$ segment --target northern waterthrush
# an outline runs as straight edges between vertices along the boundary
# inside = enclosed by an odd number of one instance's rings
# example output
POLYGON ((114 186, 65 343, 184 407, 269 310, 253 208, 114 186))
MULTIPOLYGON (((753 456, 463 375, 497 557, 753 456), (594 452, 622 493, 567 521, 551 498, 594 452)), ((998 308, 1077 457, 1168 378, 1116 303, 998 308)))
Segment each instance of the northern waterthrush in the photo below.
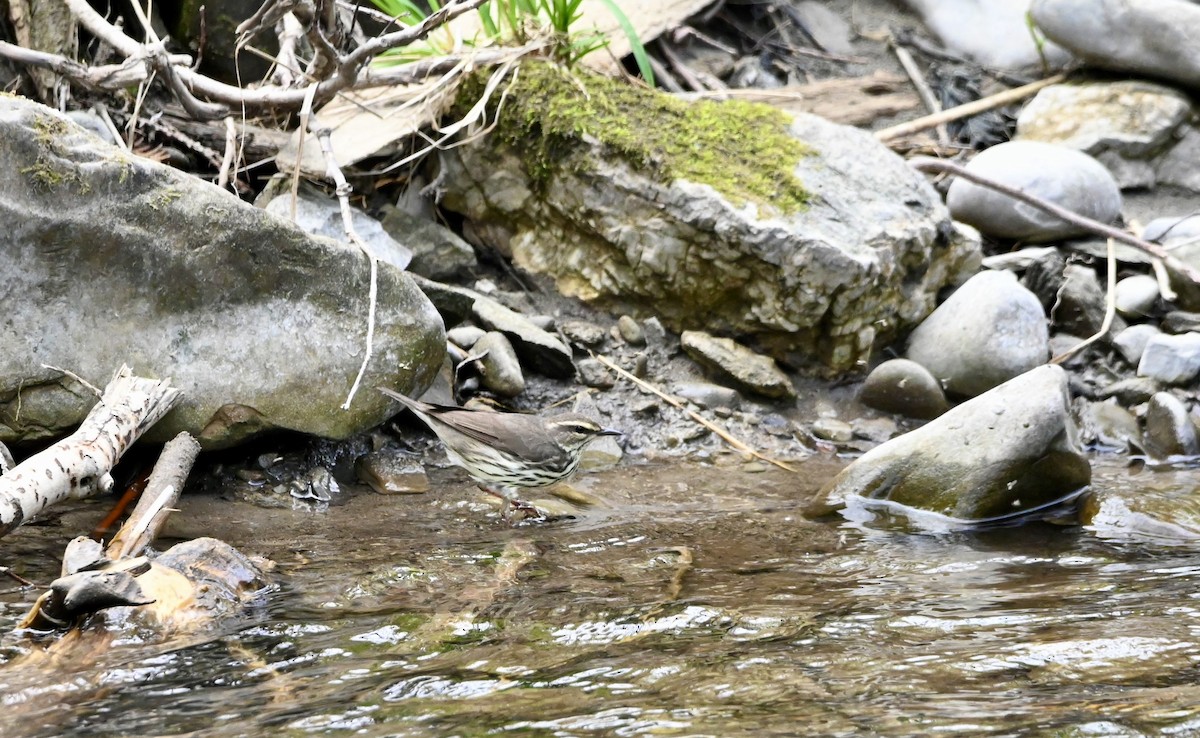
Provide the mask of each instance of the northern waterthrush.
POLYGON ((561 414, 548 417, 523 414, 494 412, 426 403, 381 387, 380 391, 402 403, 427 425, 444 444, 450 461, 466 470, 481 486, 483 490, 500 498, 517 510, 537 514, 536 508, 516 497, 516 489, 550 485, 569 477, 578 467, 584 446, 598 437, 623 435, 620 431, 605 428, 585 416, 574 414, 561 414))

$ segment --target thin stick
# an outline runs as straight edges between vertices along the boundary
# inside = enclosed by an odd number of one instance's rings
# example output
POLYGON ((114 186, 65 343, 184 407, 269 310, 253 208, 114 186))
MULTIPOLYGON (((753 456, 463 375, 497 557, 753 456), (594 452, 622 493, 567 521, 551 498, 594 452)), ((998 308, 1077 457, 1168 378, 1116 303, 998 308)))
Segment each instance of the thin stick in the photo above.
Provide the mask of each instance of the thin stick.
POLYGON ((1166 264, 1192 281, 1200 285, 1200 272, 1176 258, 1160 245, 1149 242, 1117 228, 1078 214, 1038 197, 970 171, 955 163, 930 157, 920 156, 908 160, 909 165, 921 171, 946 172, 1001 193, 1092 232, 1128 245, 1161 260, 1166 264))
POLYGON ((237 131, 232 116, 225 116, 224 121, 226 132, 225 150, 221 165, 217 185, 223 189, 229 182, 229 178, 237 146, 237 131))
POLYGON ((335 192, 340 205, 344 230, 350 242, 358 247, 368 258, 370 270, 367 325, 364 356, 356 377, 342 406, 342 410, 348 410, 362 382, 373 354, 373 346, 376 315, 378 284, 378 259, 370 247, 357 233, 353 223, 353 214, 349 201, 349 195, 354 191, 337 164, 331 141, 332 130, 327 127, 320 126, 319 121, 310 114, 310 125, 319 142, 326 161, 326 176, 336 184, 335 192))
POLYGON ((643 388, 651 392, 675 407, 687 413, 692 419, 710 430, 735 449, 742 452, 791 472, 797 472, 797 470, 783 462, 764 455, 731 435, 724 429, 688 408, 683 401, 661 390, 624 369, 604 356, 589 351, 590 355, 604 365, 643 388))
MULTIPOLYGON (((935 97, 931 89, 918 68, 910 52, 905 48, 895 42, 894 38, 889 38, 888 44, 901 64, 925 106, 931 115, 936 115, 942 113, 943 109, 940 103, 935 97)), ((936 124, 936 132, 939 143, 943 146, 947 146, 951 143, 945 120, 936 124)))
POLYGON ((106 553, 110 559, 117 560, 140 555, 146 546, 158 535, 178 500, 188 475, 200 450, 199 443, 188 433, 182 432, 165 445, 147 483, 141 498, 127 522, 108 545, 106 553))
POLYGON ((1066 79, 1066 74, 1061 73, 1045 79, 1005 91, 914 120, 875 132, 875 137, 884 142, 910 135, 935 126, 978 114, 991 109, 1016 102, 1035 93, 1048 86, 1062 82, 1066 79))
POLYGON ((1111 328, 1116 311, 1115 298, 1116 278, 1117 268, 1115 254, 1115 241, 1110 237, 1107 241, 1107 269, 1106 312, 1100 328, 1095 334, 1050 360, 1050 364, 1062 364, 1084 348, 1095 342, 1108 333, 1111 328))

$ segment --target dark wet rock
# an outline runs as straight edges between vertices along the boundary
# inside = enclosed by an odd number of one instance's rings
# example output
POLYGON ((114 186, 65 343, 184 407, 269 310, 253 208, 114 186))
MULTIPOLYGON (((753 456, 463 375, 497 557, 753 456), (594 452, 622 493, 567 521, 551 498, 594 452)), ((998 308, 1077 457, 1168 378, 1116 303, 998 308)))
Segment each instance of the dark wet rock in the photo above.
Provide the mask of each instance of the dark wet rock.
POLYGON ((427 492, 430 488, 430 482, 423 466, 417 456, 405 452, 394 446, 387 446, 360 458, 356 465, 357 477, 378 493, 387 495, 400 494, 419 494, 427 492))
POLYGON ((589 321, 579 320, 567 320, 561 326, 561 333, 574 345, 587 348, 597 347, 604 343, 607 337, 607 333, 603 327, 589 321))
POLYGON ((1193 42, 1200 34, 1200 7, 1184 0, 1034 0, 1030 6, 1030 15, 1047 37, 1093 66, 1120 72, 1131 72, 1174 81, 1193 88, 1200 87, 1200 53, 1193 42))
POLYGON ((1115 306, 1118 314, 1126 318, 1138 318, 1150 315, 1153 311, 1160 295, 1159 285, 1157 279, 1150 275, 1134 275, 1117 281, 1115 292, 1115 306))
POLYGON ((1049 336, 1044 313, 1038 300, 1031 292, 1020 285, 1011 273, 989 271, 978 274, 957 290, 914 331, 909 340, 907 357, 925 367, 947 391, 966 396, 977 395, 1029 370, 1047 360, 1049 336))
POLYGON ((1189 456, 1200 454, 1200 441, 1197 437, 1197 432, 1185 404, 1169 392, 1159 392, 1151 398, 1146 414, 1143 441, 1145 449, 1152 457, 1163 459, 1173 456, 1184 455, 1189 456))
POLYGON ((1151 338, 1146 345, 1137 372, 1139 376, 1150 377, 1169 385, 1178 385, 1185 384, 1195 379, 1200 372, 1200 333, 1188 333, 1177 335, 1168 335, 1164 334, 1151 338))
MULTIPOLYGON (((1058 292, 1058 299, 1051 315, 1052 322, 1060 330, 1080 336, 1092 336, 1102 327, 1106 311, 1106 298, 1105 291, 1100 285, 1095 271, 1091 268, 1076 264, 1066 265, 1064 272, 1065 281, 1058 292)), ((1125 323, 1121 318, 1114 316, 1111 330, 1115 333, 1125 329, 1125 323)))
POLYGON ((616 381, 612 371, 598 360, 589 358, 576 361, 576 366, 579 379, 585 386, 601 389, 608 389, 613 387, 616 381))
POLYGON ((474 290, 445 284, 415 276, 414 280, 446 320, 447 325, 455 325, 469 317, 482 328, 503 333, 509 340, 525 368, 535 370, 549 377, 566 378, 575 376, 571 350, 557 336, 537 326, 527 317, 474 290))
POLYGON ((1069 355, 1067 359, 1059 362, 1066 368, 1077 369, 1085 365, 1086 350, 1076 350, 1086 340, 1078 336, 1066 333, 1056 333, 1051 336, 1049 344, 1050 356, 1054 358, 1069 355))
POLYGON ((1171 311, 1165 315, 1159 325, 1165 333, 1180 334, 1192 332, 1200 332, 1200 313, 1183 311, 1171 311))
POLYGON ((1102 388, 1097 395, 1102 399, 1115 398, 1123 407, 1133 407, 1149 401, 1151 397, 1162 389, 1159 381, 1146 377, 1133 377, 1114 382, 1102 388))
POLYGON ((689 401, 701 407, 712 409, 722 407, 736 409, 740 406, 741 398, 737 390, 719 385, 703 382, 679 382, 673 386, 672 391, 676 396, 689 401))
POLYGON ((1079 421, 1079 432, 1082 443, 1086 446, 1125 451, 1141 445, 1141 434, 1138 421, 1132 412, 1113 401, 1098 402, 1077 398, 1076 403, 1076 416, 1079 421))
POLYGON ((861 456, 823 488, 822 493, 831 505, 842 505, 850 495, 883 500, 967 520, 980 520, 1020 513, 1060 499, 1090 483, 1091 469, 1078 443, 1077 431, 1070 412, 1066 372, 1060 367, 1046 364, 1022 375, 953 409, 922 427, 885 443, 861 456))
POLYGON ((811 432, 816 438, 837 443, 846 443, 854 439, 854 430, 851 424, 836 418, 817 418, 811 425, 811 432))
POLYGON ((646 338, 644 330, 637 320, 628 315, 621 315, 617 322, 617 328, 622 339, 631 346, 642 346, 646 344, 646 338))
POLYGON ((483 386, 502 397, 515 397, 525 390, 525 381, 519 360, 512 344, 504 334, 497 331, 488 331, 472 347, 472 355, 477 356, 481 371, 483 386))
MULTIPOLYGON (((1083 153, 1064 147, 1030 141, 1012 141, 992 147, 975 156, 967 166, 970 171, 1034 195, 1074 212, 1105 223, 1112 222, 1121 211, 1122 200, 1118 184, 1101 163, 1083 153)), ((1036 242, 1055 240, 1084 233, 1084 229, 1012 199, 998 192, 959 178, 951 184, 947 194, 947 203, 954 218, 973 226, 988 235, 1036 242)))
POLYGON ((408 247, 413 255, 408 268, 413 272, 434 280, 443 281, 452 280, 467 274, 477 266, 476 255, 471 246, 451 230, 427 219, 416 217, 397 207, 391 205, 383 207, 381 223, 383 228, 392 238, 408 247))
POLYGON ((471 317, 475 300, 483 296, 470 290, 461 287, 453 286, 427 279, 418 275, 410 274, 411 278, 434 306, 448 328, 459 325, 471 317))
POLYGON ((717 337, 701 331, 685 331, 680 338, 682 348, 693 360, 724 378, 736 384, 738 389, 770 398, 792 399, 796 394, 790 379, 782 372, 771 358, 758 354, 729 338, 717 337))
POLYGON ((484 297, 475 301, 472 313, 476 322, 487 329, 501 332, 510 340, 523 365, 549 377, 566 378, 575 376, 571 350, 555 335, 539 327, 520 314, 488 298, 484 297))
MULTIPOLYGON (((1169 87, 1141 80, 1052 85, 1042 90, 1023 108, 1017 122, 1017 139, 1055 144, 1079 150, 1096 158, 1111 172, 1122 188, 1151 187, 1159 183, 1158 158, 1177 142, 1192 111, 1191 103, 1185 95, 1169 87)), ((1181 184, 1162 179, 1161 184, 1181 184)))
MULTIPOLYGON (((0 255, 0 299, 6 321, 0 329, 0 416, 0 440, 54 436, 79 423, 95 398, 64 387, 59 372, 40 368, 43 363, 68 369, 101 386, 122 363, 147 376, 169 377, 184 392, 181 404, 151 430, 151 439, 166 439, 186 429, 208 447, 227 446, 259 431, 282 428, 331 437, 348 437, 386 420, 391 404, 374 390, 360 390, 348 412, 340 408, 363 360, 370 266, 358 249, 311 235, 188 175, 107 146, 51 110, 20 98, 0 96, 0 167, 13 175, 0 180, 0 255)), ((373 355, 362 387, 385 385, 409 392, 429 384, 441 363, 445 345, 441 318, 401 270, 381 263, 373 355)))
POLYGON ((1124 358, 1134 367, 1138 366, 1147 344, 1152 338, 1161 335, 1161 330, 1150 324, 1139 324, 1128 327, 1116 334, 1112 342, 1124 358))
POLYGON ((1056 303, 1058 294, 1065 280, 1066 259, 1057 248, 1051 248, 1028 266, 1021 281, 1023 285, 1035 295, 1043 308, 1044 314, 1048 315, 1056 303))
POLYGON ((1045 60, 1053 66, 1060 66, 1069 60, 1069 54, 1055 43, 1046 43, 1039 49, 1027 25, 1025 4, 1018 2, 944 2, 940 0, 905 0, 905 4, 918 14, 925 25, 946 47, 987 67, 1020 68, 1039 65, 1045 60))
POLYGON ((482 329, 472 325, 460 325, 447 331, 446 336, 448 341, 463 349, 470 350, 478 340, 484 336, 486 332, 482 329))
MULTIPOLYGON (((300 189, 296 197, 294 223, 306 232, 348 244, 348 238, 343 223, 343 217, 338 200, 306 185, 300 189)), ((388 234, 379 221, 357 208, 351 208, 353 226, 356 233, 368 246, 376 257, 401 269, 407 268, 412 260, 413 252, 388 234)), ((292 200, 290 190, 270 200, 265 207, 266 212, 287 221, 292 221, 292 200)))
POLYGON ((919 419, 932 419, 950 409, 942 387, 930 372, 921 365, 908 359, 893 359, 882 363, 869 374, 859 391, 859 401, 868 406, 882 411, 919 419))
POLYGON ((779 437, 791 437, 794 433, 795 428, 792 422, 783 416, 777 413, 768 413, 761 419, 760 428, 771 435, 779 437))
MULTIPOLYGON (((761 132, 738 139, 799 141, 812 153, 795 156, 794 174, 810 199, 801 207, 776 195, 766 199, 717 178, 717 185, 645 173, 597 135, 555 138, 555 166, 536 181, 525 170, 530 142, 521 138, 521 152, 496 134, 444 153, 445 204, 475 222, 506 222, 514 261, 521 268, 555 278, 559 291, 603 307, 643 309, 676 331, 693 329, 748 337, 771 354, 807 368, 843 371, 868 358, 874 345, 899 335, 929 312, 940 289, 960 282, 977 267, 978 241, 953 225, 939 197, 924 179, 866 132, 805 114, 760 125, 761 132)), ((580 83, 559 84, 546 70, 526 64, 521 77, 529 84, 544 82, 574 103, 585 87, 595 100, 608 85, 591 77, 580 83)), ((524 88, 510 92, 504 113, 515 116, 514 100, 530 93, 524 88)), ((638 107, 675 104, 649 92, 638 107)), ((722 120, 735 108, 710 108, 722 120)), ((659 136, 679 133, 675 124, 659 130, 659 136)), ((706 103, 689 107, 692 113, 710 110, 706 103)), ((791 192, 788 178, 781 180, 778 190, 791 192)), ((533 137, 529 126, 516 133, 533 137)), ((502 129, 516 123, 505 117, 502 129)))

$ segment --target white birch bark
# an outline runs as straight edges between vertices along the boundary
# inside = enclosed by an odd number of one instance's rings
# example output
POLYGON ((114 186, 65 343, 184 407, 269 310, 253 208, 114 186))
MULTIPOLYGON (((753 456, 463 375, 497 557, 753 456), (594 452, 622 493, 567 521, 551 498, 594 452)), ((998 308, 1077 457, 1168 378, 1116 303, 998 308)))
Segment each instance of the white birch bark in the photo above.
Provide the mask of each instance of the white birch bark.
POLYGON ((112 488, 111 470, 121 456, 140 435, 165 415, 179 399, 180 393, 167 382, 134 377, 129 367, 122 367, 105 389, 103 395, 75 433, 23 462, 0 477, 0 536, 5 535, 51 505, 67 499, 80 499, 112 488))

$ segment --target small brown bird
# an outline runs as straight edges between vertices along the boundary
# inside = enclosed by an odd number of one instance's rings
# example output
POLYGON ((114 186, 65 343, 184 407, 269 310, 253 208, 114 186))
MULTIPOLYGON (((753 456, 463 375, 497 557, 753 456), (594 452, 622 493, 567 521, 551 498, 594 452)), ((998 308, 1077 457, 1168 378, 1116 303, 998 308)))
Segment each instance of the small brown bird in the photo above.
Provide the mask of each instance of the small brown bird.
POLYGON ((511 413, 501 413, 432 404, 412 399, 389 389, 380 387, 381 392, 399 401, 421 419, 443 441, 450 461, 465 469, 480 485, 483 490, 504 500, 515 509, 540 515, 534 506, 517 498, 516 489, 545 486, 565 479, 577 469, 583 447, 598 437, 624 435, 619 431, 604 428, 589 418, 576 414, 561 414, 548 417, 511 413))

